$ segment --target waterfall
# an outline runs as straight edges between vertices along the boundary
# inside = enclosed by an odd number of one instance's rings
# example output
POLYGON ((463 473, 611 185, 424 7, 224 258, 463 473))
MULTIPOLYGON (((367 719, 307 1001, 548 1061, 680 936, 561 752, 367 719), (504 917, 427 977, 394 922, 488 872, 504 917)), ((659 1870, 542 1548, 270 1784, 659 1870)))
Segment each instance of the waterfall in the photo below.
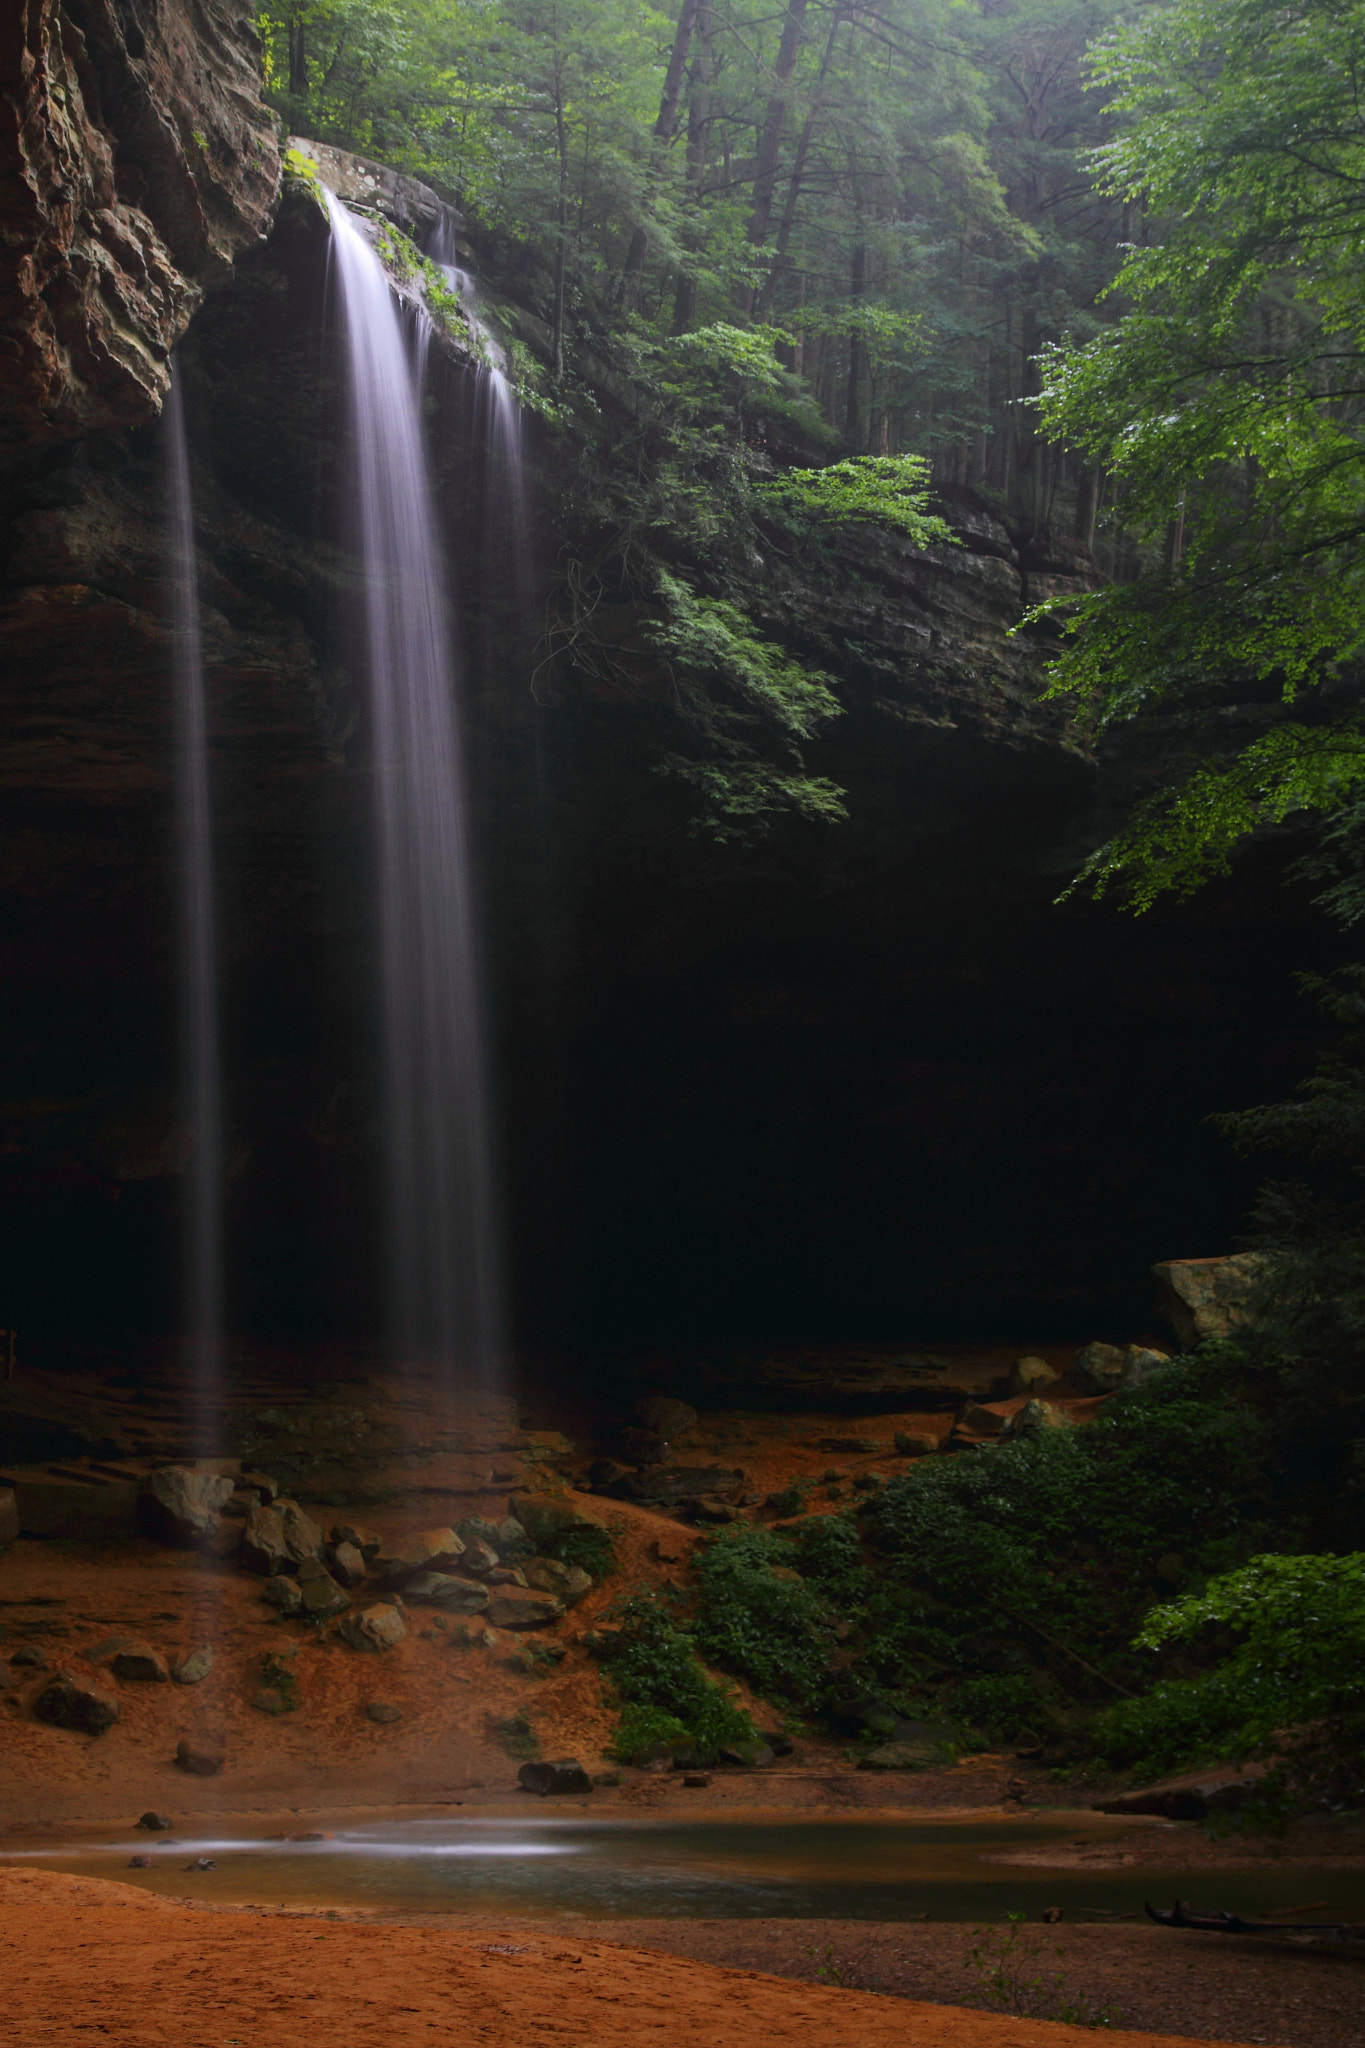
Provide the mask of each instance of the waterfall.
POLYGON ((212 1450, 219 1424, 222 1341, 222 1148, 213 859, 207 756, 205 683, 202 656, 192 492, 181 389, 175 367, 165 408, 169 578, 173 645, 176 756, 175 787, 180 873, 181 1115, 188 1132, 184 1216, 184 1322, 202 1450, 212 1450))
POLYGON ((455 679, 436 517, 421 430, 418 372, 387 271, 355 218, 328 192, 333 262, 344 332, 372 711, 381 928, 390 1253, 396 1332, 409 1355, 464 1376, 487 1373, 500 1353, 500 1327, 486 1073, 455 679))

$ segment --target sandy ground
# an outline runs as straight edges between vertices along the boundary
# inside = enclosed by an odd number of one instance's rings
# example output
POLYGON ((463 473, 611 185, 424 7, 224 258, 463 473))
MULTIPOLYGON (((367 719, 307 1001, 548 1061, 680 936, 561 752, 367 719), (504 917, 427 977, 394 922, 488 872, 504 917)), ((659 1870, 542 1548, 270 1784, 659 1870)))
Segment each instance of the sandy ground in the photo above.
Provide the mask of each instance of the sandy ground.
MULTIPOLYGON (((415 2048, 433 2041, 533 2048, 552 2042, 595 2048, 688 2048, 720 2040, 744 2048, 781 2048, 818 2039, 822 2048, 1050 2048, 1081 2036, 1069 2027, 814 1985, 593 1938, 527 1929, 383 1927, 252 1912, 217 1912, 154 1901, 128 1887, 43 1873, 0 1871, 0 1966, 6 2038, 17 2048, 81 2048, 94 2038, 119 2048, 223 2048, 264 2040, 274 2048, 415 2048)), ((1128 2048, 1169 2048, 1176 2036, 1131 2030, 1108 2036, 1128 2048)))

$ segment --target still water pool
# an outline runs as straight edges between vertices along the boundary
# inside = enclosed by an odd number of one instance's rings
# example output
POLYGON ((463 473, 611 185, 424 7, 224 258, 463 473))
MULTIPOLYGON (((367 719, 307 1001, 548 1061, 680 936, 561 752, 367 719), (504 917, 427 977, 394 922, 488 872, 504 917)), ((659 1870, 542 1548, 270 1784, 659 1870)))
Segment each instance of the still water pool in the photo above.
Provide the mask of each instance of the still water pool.
POLYGON ((1050 1904, 1079 1919, 1089 1910, 1140 1913, 1144 1899, 1166 1904, 1176 1895, 1250 1914, 1321 1900, 1326 1910, 1311 1916, 1365 1918, 1365 1872, 1296 1869, 1195 1874, 1143 1868, 1144 1832, 1074 1814, 1010 1822, 995 1818, 914 1822, 625 1822, 546 1817, 533 1820, 428 1818, 337 1822, 329 1839, 314 1841, 268 1838, 225 1823, 183 1829, 172 1839, 123 1834, 55 1848, 0 1851, 0 1861, 121 1880, 161 1894, 222 1903, 359 1908, 389 1913, 469 1912, 560 1917, 753 1917, 976 1921, 1022 1911, 1034 1920, 1050 1904), (996 1857, 1081 1841, 1105 1845, 1133 1861, 1102 1869, 1012 1867, 996 1857), (213 1857, 215 1868, 200 1873, 186 1868, 198 1857, 213 1857), (127 1867, 134 1853, 150 1857, 148 1870, 127 1867))

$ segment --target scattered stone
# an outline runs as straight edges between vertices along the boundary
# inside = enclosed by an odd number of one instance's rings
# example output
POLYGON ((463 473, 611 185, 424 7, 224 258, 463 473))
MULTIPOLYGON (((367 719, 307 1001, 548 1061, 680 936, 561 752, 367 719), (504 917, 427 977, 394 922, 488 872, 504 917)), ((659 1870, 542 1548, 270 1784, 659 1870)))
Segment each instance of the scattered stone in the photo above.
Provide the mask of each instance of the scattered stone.
POLYGON ((149 1832, 168 1832, 174 1824, 171 1818, 155 1810, 148 1809, 140 1817, 134 1825, 149 1832))
POLYGON ((751 1741, 722 1746, 719 1752, 720 1762, 752 1769, 774 1762, 774 1752, 765 1741, 751 1741))
POLYGON ((1011 1396, 1033 1395, 1057 1381, 1059 1375, 1043 1358, 1033 1355, 1027 1355, 1017 1360, 1011 1368, 1008 1385, 1011 1396))
POLYGON ((491 1628, 486 1626, 476 1635, 475 1640, 478 1645, 488 1650, 496 1649, 498 1645, 498 1638, 496 1632, 491 1628))
POLYGON ((556 1594, 530 1587, 524 1588, 508 1586, 495 1588, 490 1594, 487 1610, 488 1619, 495 1628, 517 1629, 542 1627, 560 1618, 564 1611, 564 1604, 556 1594))
POLYGON ((1012 1438, 1026 1439, 1037 1436, 1049 1430, 1072 1427, 1071 1420, 1064 1410, 1055 1404, 1031 1398, 1008 1422, 1004 1434, 1012 1438))
POLYGON ((712 1781, 709 1775, 699 1772, 689 1772, 684 1775, 682 1781, 684 1788, 691 1789, 708 1789, 712 1781))
POLYGON ((225 1761, 225 1748, 221 1738, 201 1737, 183 1739, 178 1743, 175 1761, 178 1767, 190 1774, 205 1777, 218 1775, 222 1771, 225 1761))
POLYGON ((401 1710, 389 1702, 374 1701, 367 1704, 365 1711, 367 1716, 372 1722, 382 1725, 392 1725, 402 1720, 401 1710))
MULTIPOLYGON (((540 1491, 517 1494, 510 1503, 514 1517, 524 1530, 532 1553, 541 1553, 553 1546, 557 1539, 573 1531, 584 1530, 600 1530, 603 1526, 601 1519, 572 1497, 540 1491)), ((508 1555, 507 1547, 501 1543, 496 1546, 503 1557, 508 1555)))
POLYGON ((655 1432, 668 1442, 696 1426, 699 1419, 697 1411, 686 1403, 669 1396, 656 1394, 642 1399, 634 1405, 634 1416, 642 1428, 655 1432))
POLYGON ((11 1666, 43 1670, 50 1668, 48 1660, 41 1651, 31 1646, 19 1648, 10 1658, 11 1666))
POLYGON ((997 1436, 1003 1432, 1005 1425, 1005 1417, 979 1403, 968 1400, 957 1413, 955 1428, 977 1437, 997 1436))
POLYGON ((894 1447, 897 1453, 906 1457, 914 1458, 936 1454, 939 1441, 936 1436, 925 1432, 903 1432, 897 1431, 894 1438, 894 1447))
POLYGON ((272 1716, 277 1716, 294 1710, 296 1702, 287 1696, 282 1689, 275 1687, 263 1687, 252 1696, 251 1705, 257 1710, 272 1716))
POLYGON ((1073 1371, 1076 1384, 1083 1393, 1105 1395, 1118 1391, 1122 1384, 1125 1353, 1117 1347, 1095 1341, 1078 1351, 1075 1357, 1073 1371))
POLYGON ((744 1475, 736 1470, 710 1466, 660 1465, 629 1476, 613 1485, 610 1492, 616 1497, 666 1506, 680 1506, 683 1502, 698 1498, 732 1498, 739 1492, 744 1475))
POLYGON ((415 1604, 437 1605, 446 1613, 471 1615, 486 1612, 490 1596, 487 1586, 446 1574, 423 1572, 410 1581, 405 1590, 407 1599, 415 1604))
POLYGON ((127 1867, 131 1869, 147 1869, 152 1867, 152 1858, 145 1854, 136 1854, 130 1858, 127 1867))
POLYGON ((263 1602, 272 1607, 283 1617, 295 1616, 302 1611, 303 1604, 302 1595, 298 1585, 293 1579, 278 1577, 269 1580, 262 1593, 263 1602))
POLYGON ((379 1555, 383 1547, 382 1539, 377 1533, 350 1523, 337 1523, 332 1526, 329 1533, 329 1542, 334 1550, 347 1546, 357 1550, 367 1564, 379 1555))
POLYGON ((683 1502, 684 1510, 692 1520, 709 1525, 728 1525, 740 1519, 740 1512, 737 1506, 714 1497, 700 1496, 683 1502))
POLYGON ((187 1685, 200 1683, 208 1676, 213 1667, 214 1653, 210 1646, 201 1646, 177 1659, 172 1667, 172 1675, 176 1682, 187 1685))
POLYGON ((522 1765, 518 1772, 518 1783, 523 1789, 541 1795, 590 1793, 593 1788, 591 1779, 581 1763, 574 1759, 563 1759, 555 1762, 543 1761, 529 1762, 522 1765))
POLYGON ((218 1536, 221 1512, 235 1491, 235 1480, 229 1475, 186 1467, 172 1466, 150 1473, 140 1482, 138 1498, 139 1517, 148 1533, 161 1541, 194 1548, 218 1536))
POLYGON ((332 1832, 324 1829, 308 1829, 295 1831, 288 1835, 286 1839, 295 1842, 315 1842, 332 1840, 336 1838, 332 1832))
POLYGON ((488 1586, 507 1585, 525 1586, 528 1582, 523 1568, 499 1565, 485 1575, 488 1586))
POLYGON ((200 1856, 184 1866, 185 1872, 201 1873, 216 1869, 216 1860, 207 1856, 200 1856))
POLYGON ((500 1563, 498 1554, 491 1544, 480 1536, 465 1541, 464 1555, 461 1560, 462 1569, 480 1575, 499 1569, 500 1563))
POLYGON ((109 1667, 113 1676, 122 1681, 151 1682, 168 1682, 170 1675, 169 1667, 165 1658, 151 1646, 144 1643, 136 1643, 122 1649, 111 1659, 109 1667))
POLYGON ((239 1550, 239 1562, 244 1570, 272 1577, 293 1570, 296 1564, 286 1540, 283 1518, 276 1509, 258 1504, 248 1509, 239 1550))
POLYGON ((351 1604, 350 1597, 336 1582, 318 1558, 311 1557, 302 1561, 299 1567, 298 1582, 303 1612, 315 1619, 324 1619, 346 1611, 351 1604))
POLYGON ((1128 1347, 1124 1355, 1121 1384, 1126 1391, 1142 1386, 1155 1374, 1171 1364, 1170 1355, 1150 1348, 1133 1345, 1128 1347))
POLYGON ((252 1497, 264 1505, 271 1505, 282 1491, 278 1481, 269 1474, 251 1467, 243 1467, 241 1478, 237 1480, 235 1490, 249 1502, 252 1497))
POLYGON ((591 1576, 580 1567, 567 1565, 556 1559, 544 1558, 531 1558, 523 1569, 525 1586, 555 1595, 566 1609, 574 1606, 591 1590, 593 1583, 591 1576))
POLYGON ((93 1736, 102 1733, 119 1718, 120 1707, 117 1699, 97 1686, 69 1675, 62 1675, 46 1684, 32 1703, 35 1718, 52 1726, 76 1730, 93 1736))
POLYGON ((342 1587, 352 1589, 362 1584, 366 1575, 365 1561, 361 1550, 349 1541, 332 1546, 329 1554, 332 1574, 342 1587))
POLYGON ((1157 1287, 1157 1306, 1174 1329, 1182 1349, 1190 1349, 1203 1340, 1228 1337, 1247 1320, 1251 1296, 1264 1264, 1263 1254, 1242 1253, 1206 1259, 1162 1261, 1151 1268, 1157 1287))
POLYGON ((359 1651, 380 1652, 396 1647, 407 1635, 406 1625, 399 1610, 390 1603, 376 1603, 364 1608, 348 1612, 338 1624, 338 1633, 351 1647, 359 1651))
POLYGON ((375 1561, 375 1566, 385 1586, 401 1586, 421 1572, 442 1569, 463 1558, 465 1546, 452 1527, 437 1527, 404 1537, 391 1547, 386 1547, 375 1561))
POLYGON ((918 1771, 929 1767, 934 1760, 932 1752, 919 1742, 894 1741, 882 1745, 859 1759, 858 1769, 872 1771, 918 1771))

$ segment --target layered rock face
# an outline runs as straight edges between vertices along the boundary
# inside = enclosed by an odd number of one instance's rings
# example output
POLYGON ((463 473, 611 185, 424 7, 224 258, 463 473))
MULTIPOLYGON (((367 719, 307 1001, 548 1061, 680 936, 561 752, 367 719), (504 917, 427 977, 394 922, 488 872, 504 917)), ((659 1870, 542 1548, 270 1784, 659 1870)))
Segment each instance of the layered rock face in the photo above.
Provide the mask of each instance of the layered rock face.
POLYGON ((209 284, 266 230, 280 172, 273 126, 259 98, 259 43, 242 0, 14 0, 0 23, 0 453, 138 423, 155 416, 167 386, 169 357, 209 284))
MULTIPOLYGON (((432 453, 450 544, 490 965, 514 1291, 525 1331, 547 1345, 728 1340, 1082 1327, 1169 1252, 1217 1247, 1241 1192, 1198 1121, 1209 1109, 1268 1093, 1302 1062, 1287 971, 1303 930, 1296 904, 1273 933, 1234 894, 1133 927, 1051 902, 1093 817, 1097 769, 1038 690, 1043 646, 1008 634, 1023 605, 1074 566, 1025 560, 984 505, 950 505, 964 545, 926 555, 891 536, 844 541, 834 576, 786 560, 752 564, 750 610, 761 627, 836 675, 847 709, 809 759, 850 791, 846 825, 788 830, 748 853, 689 837, 687 794, 651 772, 672 715, 631 603, 600 602, 594 627, 624 680, 539 667, 539 613, 581 507, 563 502, 560 444, 528 424, 535 601, 510 573, 471 369, 454 354, 431 363, 432 453)), ((364 1337, 380 1325, 374 910, 358 582, 346 507, 342 382, 326 301, 326 221, 304 182, 288 181, 263 240, 276 179, 274 144, 256 95, 250 29, 231 4, 34 0, 6 47, 28 96, 0 206, 14 258, 0 379, 15 379, 0 610, 0 780, 7 806, 0 899, 0 1322, 43 1331, 174 1324, 179 1178, 170 668, 158 406, 169 348, 195 312, 180 348, 194 472, 223 945, 232 1319, 255 1330, 364 1337), (68 151, 71 199, 54 199, 68 151)), ((325 175, 419 231, 440 201, 359 161, 319 150, 325 175)))

